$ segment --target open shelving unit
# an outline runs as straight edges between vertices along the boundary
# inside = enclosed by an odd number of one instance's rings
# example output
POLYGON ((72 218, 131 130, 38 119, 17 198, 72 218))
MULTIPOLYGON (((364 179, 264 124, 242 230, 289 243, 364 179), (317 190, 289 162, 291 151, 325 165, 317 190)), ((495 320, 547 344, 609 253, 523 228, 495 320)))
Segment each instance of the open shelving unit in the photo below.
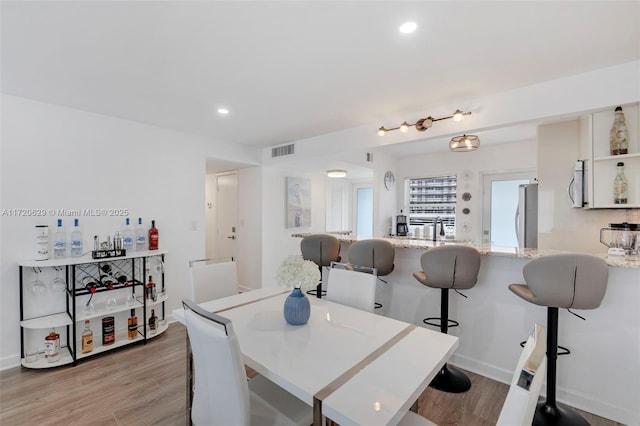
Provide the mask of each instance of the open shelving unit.
POLYGON ((78 258, 53 259, 42 261, 29 260, 19 263, 20 293, 21 361, 23 367, 41 369, 70 364, 76 364, 77 360, 93 356, 120 347, 139 342, 144 343, 167 330, 165 315, 165 304, 167 297, 164 279, 164 261, 166 250, 134 251, 125 256, 102 259, 92 259, 89 255, 78 258), (42 349, 44 338, 52 328, 60 335, 60 354, 58 361, 52 362, 45 358, 42 349), (103 317, 114 317, 115 343, 102 346, 102 321, 103 317), (90 320, 94 343, 92 352, 82 353, 82 336, 85 320, 90 320), (133 309, 138 319, 138 333, 136 339, 128 339, 127 320, 133 309), (63 269, 66 289, 54 293, 52 285, 46 286, 54 275, 59 277, 63 269), (145 290, 148 275, 155 276, 157 295, 155 301, 148 297, 145 290), (156 311, 158 326, 154 333, 147 327, 152 307, 156 311), (37 279, 46 285, 42 294, 31 291, 32 283, 37 279), (37 359, 29 355, 36 351, 37 359))
POLYGON ((589 178, 591 191, 588 204, 588 208, 640 208, 640 112, 639 103, 622 105, 629 136, 628 154, 610 155, 609 134, 615 118, 614 108, 592 114, 591 154, 592 164, 592 170, 589 178), (613 182, 617 172, 616 165, 619 161, 624 163, 624 171, 628 186, 628 202, 624 204, 613 204, 613 182))

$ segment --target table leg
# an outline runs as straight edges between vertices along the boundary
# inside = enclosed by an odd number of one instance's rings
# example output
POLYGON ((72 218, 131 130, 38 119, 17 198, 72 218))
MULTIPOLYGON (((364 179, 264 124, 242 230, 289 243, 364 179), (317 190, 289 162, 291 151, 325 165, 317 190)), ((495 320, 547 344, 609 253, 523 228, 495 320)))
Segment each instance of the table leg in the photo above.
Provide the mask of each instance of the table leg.
POLYGON ((322 426, 322 401, 314 397, 313 402, 313 426, 322 426))
POLYGON ((186 425, 191 426, 191 409, 193 398, 193 359, 192 352, 189 339, 187 334, 186 339, 186 387, 187 385, 186 394, 186 425))

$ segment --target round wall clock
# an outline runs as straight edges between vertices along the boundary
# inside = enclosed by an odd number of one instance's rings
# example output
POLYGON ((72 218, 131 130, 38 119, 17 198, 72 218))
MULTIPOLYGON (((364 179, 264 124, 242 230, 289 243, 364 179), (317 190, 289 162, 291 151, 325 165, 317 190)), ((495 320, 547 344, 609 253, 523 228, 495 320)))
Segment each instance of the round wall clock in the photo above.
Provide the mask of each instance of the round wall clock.
POLYGON ((385 175, 384 176, 384 183, 385 187, 387 190, 391 190, 395 183, 395 178, 394 174, 390 171, 386 171, 385 175))

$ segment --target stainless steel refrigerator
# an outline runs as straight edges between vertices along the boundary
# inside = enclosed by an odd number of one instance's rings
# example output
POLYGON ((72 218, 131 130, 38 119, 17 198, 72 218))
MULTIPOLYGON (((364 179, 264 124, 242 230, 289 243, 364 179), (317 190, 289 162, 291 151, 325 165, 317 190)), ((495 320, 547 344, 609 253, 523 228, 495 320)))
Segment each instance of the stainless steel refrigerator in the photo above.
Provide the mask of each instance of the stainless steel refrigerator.
POLYGON ((519 201, 515 216, 515 228, 519 248, 537 248, 538 244, 538 183, 531 183, 519 185, 519 201))

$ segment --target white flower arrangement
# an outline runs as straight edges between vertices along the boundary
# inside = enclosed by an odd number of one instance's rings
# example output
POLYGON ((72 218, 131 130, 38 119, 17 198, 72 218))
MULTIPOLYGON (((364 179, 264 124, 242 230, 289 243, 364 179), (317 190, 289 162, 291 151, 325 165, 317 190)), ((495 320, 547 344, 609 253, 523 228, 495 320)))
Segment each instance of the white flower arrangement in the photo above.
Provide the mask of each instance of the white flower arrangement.
POLYGON ((320 280, 320 273, 317 265, 311 261, 302 259, 304 258, 300 255, 290 255, 281 263, 278 269, 276 277, 280 285, 286 286, 290 288, 297 288, 310 289, 316 287, 320 280))

